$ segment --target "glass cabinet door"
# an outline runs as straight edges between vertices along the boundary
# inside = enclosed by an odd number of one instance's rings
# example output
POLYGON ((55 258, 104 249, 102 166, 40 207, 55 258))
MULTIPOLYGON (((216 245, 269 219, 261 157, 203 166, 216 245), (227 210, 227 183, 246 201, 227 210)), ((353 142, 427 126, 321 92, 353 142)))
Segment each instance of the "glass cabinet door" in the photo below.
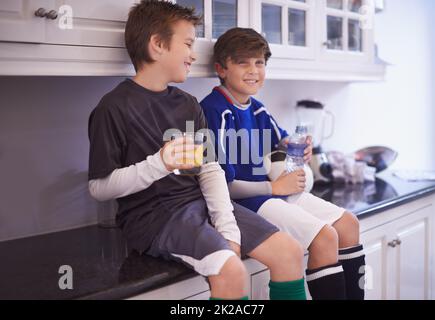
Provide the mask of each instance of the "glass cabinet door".
MULTIPOLYGON (((177 0, 176 3, 180 5, 185 7, 194 8, 197 15, 204 16, 204 0, 177 0)), ((199 38, 204 38, 205 34, 205 24, 203 23, 196 27, 196 36, 199 38)))
POLYGON ((277 5, 263 3, 261 8, 262 18, 262 34, 270 44, 282 44, 282 23, 281 19, 282 13, 282 7, 277 5))
POLYGON ((252 11, 253 15, 250 21, 254 21, 253 26, 256 30, 262 34, 270 44, 273 56, 285 58, 314 59, 314 53, 315 7, 315 0, 255 0, 253 3, 254 6, 252 11))
POLYGON ((237 0, 212 0, 212 36, 215 40, 226 31, 237 26, 237 0))
POLYGON ((186 7, 194 7, 197 14, 201 15, 203 18, 203 23, 197 27, 197 38, 204 38, 208 40, 216 39, 228 30, 234 27, 240 26, 247 27, 249 26, 249 0, 170 0, 186 7))
MULTIPOLYGON (((374 9, 369 0, 321 0, 323 13, 322 18, 324 26, 324 36, 323 45, 329 55, 336 53, 337 54, 343 53, 353 57, 351 59, 362 59, 367 58, 372 54, 374 49, 373 38, 373 26, 368 27, 363 23, 369 19, 373 19, 374 9)), ((345 58, 341 55, 341 59, 345 58)))

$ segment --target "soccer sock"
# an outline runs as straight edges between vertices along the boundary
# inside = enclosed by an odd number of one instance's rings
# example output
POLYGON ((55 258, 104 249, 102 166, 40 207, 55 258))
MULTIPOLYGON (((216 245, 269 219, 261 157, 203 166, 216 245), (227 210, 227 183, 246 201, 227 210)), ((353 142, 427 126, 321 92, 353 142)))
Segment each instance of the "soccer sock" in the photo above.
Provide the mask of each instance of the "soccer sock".
POLYGON ((304 284, 304 278, 294 281, 282 282, 276 282, 270 281, 269 284, 270 291, 269 295, 271 300, 306 300, 306 296, 304 284))
POLYGON ((339 260, 342 264, 344 272, 346 284, 346 293, 347 299, 352 300, 364 300, 364 289, 365 281, 364 283, 365 269, 365 256, 362 245, 358 245, 353 247, 343 249, 339 249, 339 260))
POLYGON ((346 300, 346 293, 345 278, 342 266, 340 262, 338 263, 311 270, 306 269, 306 277, 309 290, 313 300, 346 300))
POLYGON ((209 298, 210 301, 217 300, 249 300, 249 297, 248 296, 244 296, 239 298, 233 299, 224 299, 220 298, 212 297, 209 298))

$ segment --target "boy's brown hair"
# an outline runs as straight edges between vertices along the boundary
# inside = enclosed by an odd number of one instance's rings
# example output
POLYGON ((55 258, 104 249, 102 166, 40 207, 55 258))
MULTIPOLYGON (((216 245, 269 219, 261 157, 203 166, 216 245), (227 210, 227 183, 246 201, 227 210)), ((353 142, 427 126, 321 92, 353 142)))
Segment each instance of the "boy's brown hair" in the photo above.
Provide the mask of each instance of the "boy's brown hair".
MULTIPOLYGON (((224 68, 226 68, 226 63, 229 57, 232 61, 237 61, 243 58, 250 58, 259 56, 263 56, 266 62, 271 56, 271 52, 268 44, 265 38, 253 29, 236 27, 229 30, 220 36, 214 46, 213 62, 219 64, 224 68)), ((223 79, 220 79, 221 83, 224 83, 223 79)))
POLYGON ((154 61, 149 54, 148 47, 149 42, 152 35, 158 35, 165 48, 169 49, 171 39, 174 32, 172 28, 175 23, 181 20, 185 20, 196 26, 200 24, 202 18, 194 14, 194 8, 187 8, 167 1, 151 0, 143 0, 131 8, 125 30, 125 42, 128 53, 136 71, 139 70, 143 63, 153 63, 154 61))

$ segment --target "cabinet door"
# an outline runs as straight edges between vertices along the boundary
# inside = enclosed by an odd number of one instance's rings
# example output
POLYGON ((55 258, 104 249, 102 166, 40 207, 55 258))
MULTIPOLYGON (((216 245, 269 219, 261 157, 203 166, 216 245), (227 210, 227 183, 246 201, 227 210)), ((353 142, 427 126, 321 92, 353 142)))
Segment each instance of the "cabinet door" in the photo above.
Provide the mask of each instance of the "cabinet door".
POLYGON ((391 258, 391 252, 388 251, 387 243, 388 235, 388 224, 363 233, 361 235, 361 241, 364 246, 366 264, 365 273, 365 300, 377 300, 386 299, 387 295, 387 290, 388 276, 390 267, 388 263, 391 258))
POLYGON ((399 220, 395 224, 395 231, 393 237, 396 242, 396 254, 394 263, 395 267, 395 274, 397 286, 392 298, 401 300, 418 299, 418 300, 429 299, 431 274, 430 262, 431 254, 431 212, 432 206, 430 206, 399 220))
POLYGON ((359 62, 372 62, 374 57, 374 42, 373 38, 374 34, 374 27, 373 23, 374 19, 374 9, 373 2, 368 0, 319 0, 320 7, 318 11, 319 15, 318 19, 321 38, 320 43, 320 56, 323 60, 359 62))
POLYGON ((45 24, 47 20, 45 17, 39 17, 34 14, 40 7, 47 11, 53 1, 49 0, 2 0, 0 3, 0 41, 27 42, 40 43, 44 41, 45 24))
POLYGON ((251 299, 254 300, 269 300, 269 288, 270 274, 269 270, 265 270, 251 276, 251 299))
POLYGON ((58 18, 47 20, 46 42, 54 44, 113 47, 124 47, 124 32, 129 10, 138 0, 130 0, 124 1, 114 0, 98 1, 76 0, 55 0, 54 10, 58 11, 58 18))
POLYGON ((170 0, 183 6, 195 8, 196 13, 203 16, 203 24, 197 27, 197 37, 209 40, 213 40, 217 38, 228 30, 235 27, 249 27, 249 0, 170 0))
POLYGON ((278 58, 305 59, 310 60, 314 59, 315 53, 314 47, 315 43, 315 16, 316 2, 312 0, 252 0, 251 17, 251 26, 265 37, 269 43, 273 57, 278 58))

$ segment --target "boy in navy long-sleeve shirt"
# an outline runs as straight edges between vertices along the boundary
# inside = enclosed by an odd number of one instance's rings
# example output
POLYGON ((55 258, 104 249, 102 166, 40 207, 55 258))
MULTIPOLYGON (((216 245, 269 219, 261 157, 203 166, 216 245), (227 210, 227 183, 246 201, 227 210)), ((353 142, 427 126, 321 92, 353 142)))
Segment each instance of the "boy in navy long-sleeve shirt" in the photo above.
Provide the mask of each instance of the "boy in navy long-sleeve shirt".
MULTIPOLYGON (((314 299, 364 299, 364 280, 363 282, 365 260, 362 245, 359 244, 359 224, 357 219, 352 213, 303 191, 305 186, 305 174, 303 170, 283 174, 276 180, 271 182, 263 168, 262 160, 265 155, 279 146, 288 144, 287 132, 279 127, 276 121, 261 102, 251 97, 258 92, 264 83, 266 63, 271 54, 268 44, 262 36, 252 29, 235 28, 228 31, 218 39, 214 47, 214 64, 222 85, 215 88, 201 103, 210 128, 214 131, 218 159, 225 172, 231 196, 238 203, 254 211, 294 237, 309 251, 308 268, 306 272, 309 290, 314 299)), ((308 146, 305 152, 305 162, 310 161, 312 151, 310 136, 307 141, 308 146)))

